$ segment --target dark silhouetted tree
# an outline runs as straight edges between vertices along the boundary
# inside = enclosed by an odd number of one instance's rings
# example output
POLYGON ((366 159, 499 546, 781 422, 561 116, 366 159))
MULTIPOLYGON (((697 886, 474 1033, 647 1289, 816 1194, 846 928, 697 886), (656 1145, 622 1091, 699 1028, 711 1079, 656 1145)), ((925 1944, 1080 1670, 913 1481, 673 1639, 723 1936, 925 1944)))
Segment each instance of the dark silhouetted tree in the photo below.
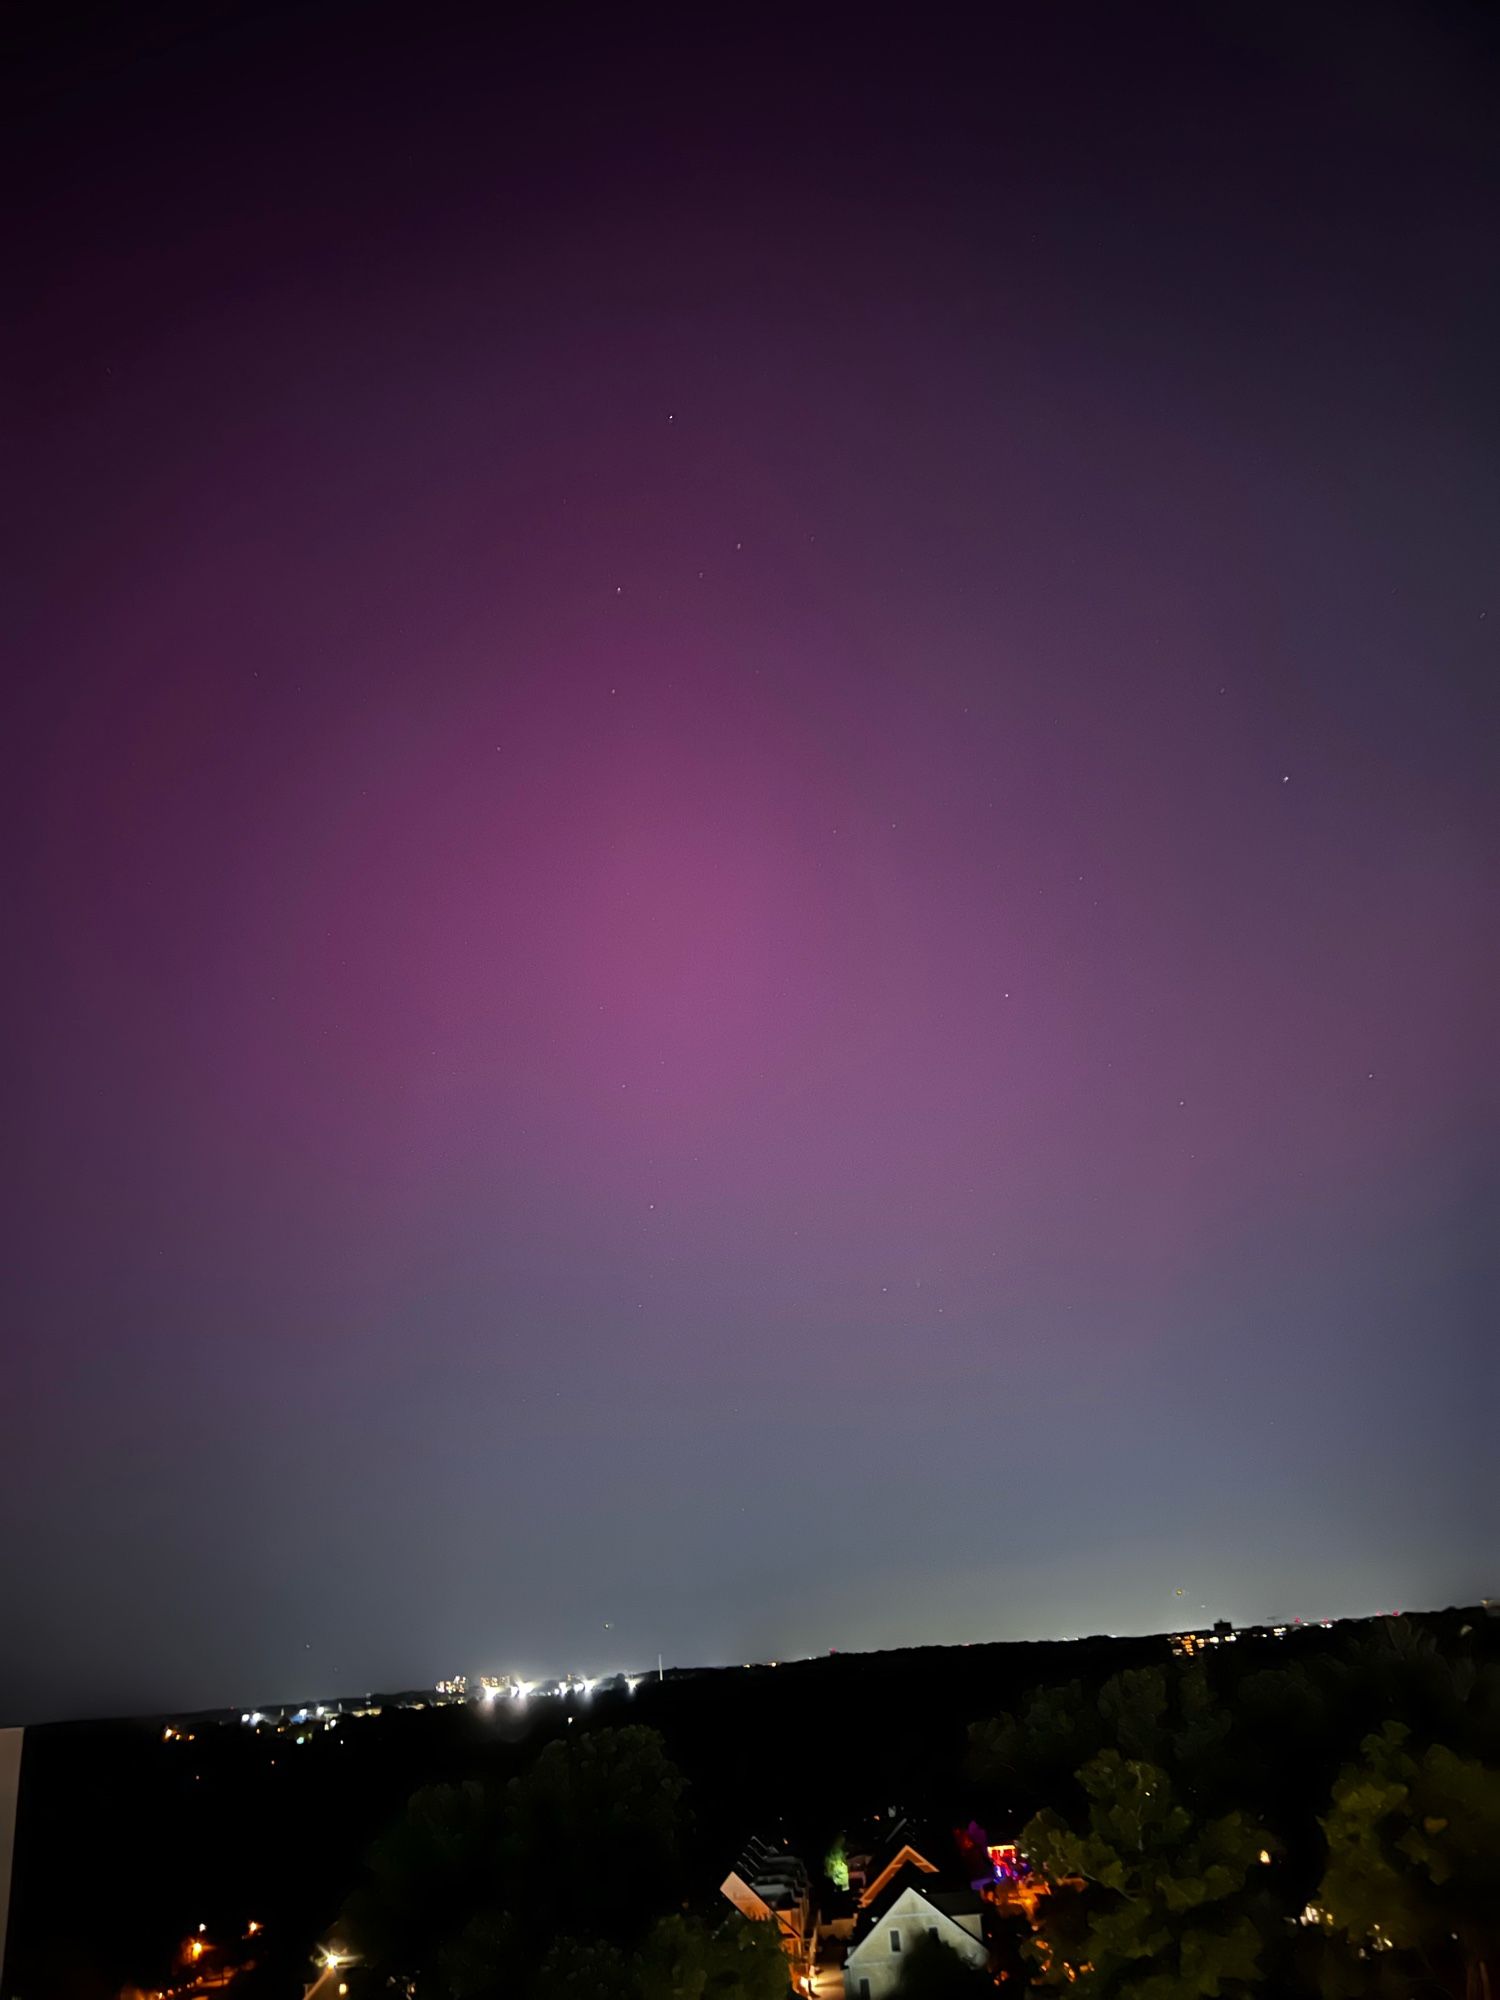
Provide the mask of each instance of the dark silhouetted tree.
POLYGON ((366 1858, 367 1879, 346 1904, 339 1931, 368 1964, 391 1976, 407 1980, 433 1968, 443 1950, 463 1931, 477 1907, 497 1903, 501 1889, 500 1818, 496 1800, 477 1782, 426 1787, 412 1795, 401 1817, 374 1843, 366 1858))
POLYGON ((970 1965, 954 1948, 936 1936, 924 1935, 916 1939, 904 1960, 896 1989, 902 2000, 975 2000, 978 1994, 993 1990, 985 1968, 970 1965))
POLYGON ((1393 1954, 1412 1986, 1429 1979, 1456 2000, 1488 2000, 1500 1990, 1500 1770, 1436 1744, 1416 1754, 1404 1724, 1391 1722, 1365 1739, 1359 1758, 1340 1773, 1326 1820, 1327 1862, 1315 1905, 1320 1921, 1344 1936, 1365 1957, 1393 1954))
POLYGON ((751 1922, 736 1913, 715 1927, 675 1914, 656 1923, 639 1954, 635 1989, 637 2000, 784 2000, 789 1990, 788 1963, 775 1924, 751 1922))
POLYGON ((547 1745, 528 1770, 506 1787, 504 1841, 508 1906, 530 1932, 547 1941, 566 1935, 635 1943, 654 1915, 680 1901, 682 1804, 686 1781, 667 1757, 661 1736, 649 1728, 630 1726, 590 1732, 547 1745))
POLYGON ((654 1920, 680 1904, 683 1780, 654 1730, 630 1727, 596 1731, 546 1745, 527 1770, 497 1794, 476 1783, 429 1787, 413 1796, 400 1820, 375 1843, 367 1858, 367 1879, 347 1902, 340 1928, 374 1977, 454 2000, 481 2000, 543 1993, 564 2000, 571 1990, 608 1992, 617 1975, 633 1987, 642 1976, 641 1946, 654 1920))
POLYGON ((563 1938, 550 1948, 529 1991, 535 2000, 637 2000, 636 1967, 629 1955, 611 1943, 563 1938))
POLYGON ((1267 1835, 1237 1812, 1200 1824, 1179 1800, 1161 1768, 1106 1750, 1078 1773, 1088 1802, 1085 1828, 1077 1832, 1050 1810, 1035 1817, 1021 1835, 1024 1849, 1055 1886, 1037 1905, 1030 1951, 1044 1988, 1073 1988, 1079 2000, 1201 2000, 1246 1993, 1260 1981, 1262 1937, 1251 1907, 1267 1835))

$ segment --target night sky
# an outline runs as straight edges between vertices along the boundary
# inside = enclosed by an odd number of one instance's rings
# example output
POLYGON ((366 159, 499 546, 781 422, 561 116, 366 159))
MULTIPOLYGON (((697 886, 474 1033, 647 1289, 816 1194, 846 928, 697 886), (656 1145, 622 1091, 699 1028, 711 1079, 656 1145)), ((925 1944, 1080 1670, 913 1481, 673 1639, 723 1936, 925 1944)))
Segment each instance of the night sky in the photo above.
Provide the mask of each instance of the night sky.
POLYGON ((1167 1628, 1187 1616, 1316 1617, 1467 1600, 1495 1591, 1496 705, 1500 668, 1500 29, 1485 7, 1272 5, 654 11, 158 8, 38 25, 21 64, 6 303, 5 1186, 0 1417, 0 1720, 315 1696, 477 1673, 726 1661, 907 1643, 1167 1628))

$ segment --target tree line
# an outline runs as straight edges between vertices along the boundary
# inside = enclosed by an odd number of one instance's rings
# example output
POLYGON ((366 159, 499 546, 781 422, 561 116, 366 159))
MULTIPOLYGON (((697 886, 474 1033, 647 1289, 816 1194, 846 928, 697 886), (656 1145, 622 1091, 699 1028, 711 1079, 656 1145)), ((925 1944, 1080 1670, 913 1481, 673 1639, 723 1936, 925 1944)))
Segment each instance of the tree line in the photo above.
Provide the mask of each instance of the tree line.
MULTIPOLYGON (((1405 1621, 1388 1621, 1353 1640, 1272 1664, 1252 1646, 1041 1687, 969 1731, 964 1801, 1022 1802, 1021 1850, 1049 1887, 996 1951, 1005 1986, 1110 2000, 1500 2000, 1500 1665, 1405 1621)), ((655 1730, 625 1725, 556 1739, 509 1780, 424 1786, 373 1849, 339 1925, 372 1989, 447 2000, 783 2000, 788 1971, 773 1930, 723 1910, 696 1834, 684 1779, 655 1730)), ((908 2000, 978 1992, 972 1977, 948 1952, 923 1945, 902 1972, 908 2000)), ((937 1788, 946 1794, 959 1777, 950 1765, 937 1788)))
POLYGON ((688 1844, 693 1830, 682 1776, 651 1728, 627 1726, 586 1732, 547 1744, 523 1773, 496 1787, 477 1780, 423 1787, 367 1857, 365 1879, 343 1908, 338 1937, 360 1960, 350 1984, 450 2000, 779 2000, 787 1994, 787 1963, 773 1926, 751 1923, 723 1906, 705 1912, 691 1908, 688 1844))
POLYGON ((1500 1670, 1470 1655, 1443 1653, 1428 1632, 1391 1620, 1344 1655, 1323 1654, 1281 1669, 1216 1674, 1200 1659, 1119 1673, 1095 1693, 1079 1682, 1035 1691, 1017 1710, 971 1728, 970 1767, 979 1781, 1049 1800, 1021 1832, 1023 1852, 1053 1887, 1037 1901, 1025 1950, 1035 1986, 1089 2000, 1205 2000, 1253 1994, 1319 1996, 1319 2000, 1492 2000, 1500 1991, 1500 1670))

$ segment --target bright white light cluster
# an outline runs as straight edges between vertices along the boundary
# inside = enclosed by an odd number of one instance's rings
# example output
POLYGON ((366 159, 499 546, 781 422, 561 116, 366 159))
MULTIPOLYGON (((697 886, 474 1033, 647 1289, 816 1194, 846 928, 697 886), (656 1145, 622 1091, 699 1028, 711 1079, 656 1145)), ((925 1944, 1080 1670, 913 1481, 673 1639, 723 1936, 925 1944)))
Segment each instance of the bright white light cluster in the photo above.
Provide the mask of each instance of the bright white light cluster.
POLYGON ((633 1693, 643 1677, 639 1675, 629 1675, 622 1670, 610 1675, 568 1674, 555 1681, 526 1680, 515 1676, 481 1676, 478 1685, 479 1698, 488 1706, 502 1700, 525 1700, 533 1696, 549 1699, 589 1698, 598 1689, 612 1682, 633 1693))
MULTIPOLYGON (((588 1701, 597 1690, 612 1687, 633 1695, 647 1675, 619 1670, 608 1674, 569 1673, 557 1679, 529 1679, 516 1675, 480 1675, 471 1689, 469 1677, 460 1673, 436 1683, 432 1695, 399 1696, 384 1704, 367 1697, 358 1702, 289 1706, 266 1712, 255 1710, 239 1712, 239 1724, 256 1731, 265 1730, 279 1736, 295 1731, 294 1741, 302 1744, 350 1719, 381 1715, 386 1705, 412 1709, 476 1700, 489 1707, 501 1701, 521 1703, 532 1698, 588 1701)), ((180 1725, 166 1725, 162 1739, 167 1742, 194 1740, 180 1725)))

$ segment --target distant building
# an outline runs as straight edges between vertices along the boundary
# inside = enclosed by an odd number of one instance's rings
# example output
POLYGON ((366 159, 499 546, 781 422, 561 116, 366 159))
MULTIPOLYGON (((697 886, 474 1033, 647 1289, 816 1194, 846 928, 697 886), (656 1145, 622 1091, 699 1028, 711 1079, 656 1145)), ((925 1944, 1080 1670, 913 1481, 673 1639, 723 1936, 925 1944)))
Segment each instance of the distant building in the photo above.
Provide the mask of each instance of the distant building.
POLYGON ((1220 1619, 1208 1630, 1191 1630, 1168 1635, 1172 1652, 1179 1657, 1190 1657, 1208 1648, 1234 1642, 1237 1636, 1232 1621, 1220 1619))

